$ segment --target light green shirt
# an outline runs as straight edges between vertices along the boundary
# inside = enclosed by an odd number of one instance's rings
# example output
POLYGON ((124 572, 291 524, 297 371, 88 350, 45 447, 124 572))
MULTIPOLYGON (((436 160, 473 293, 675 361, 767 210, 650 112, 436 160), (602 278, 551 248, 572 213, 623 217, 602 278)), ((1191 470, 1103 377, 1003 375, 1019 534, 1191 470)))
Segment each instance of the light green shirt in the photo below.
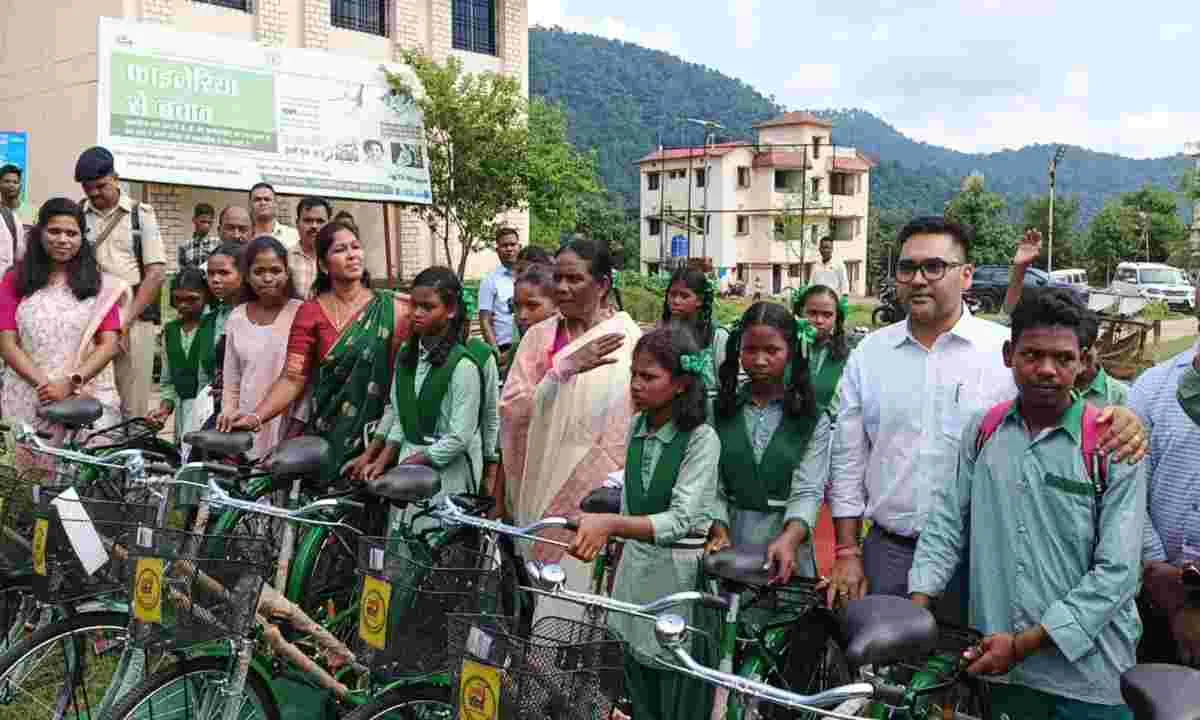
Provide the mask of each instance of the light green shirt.
POLYGON ((1124 383, 1110 377, 1102 367, 1086 391, 1082 393, 1083 398, 1101 409, 1110 406, 1126 406, 1130 388, 1124 383))
MULTIPOLYGON (((451 494, 477 492, 482 471, 482 442, 479 425, 481 396, 480 375, 476 366, 469 358, 463 357, 452 373, 451 380, 438 412, 434 438, 425 438, 431 442, 418 444, 410 442, 391 408, 398 406, 398 390, 394 381, 391 394, 392 403, 375 436, 386 435, 387 442, 398 447, 398 459, 402 461, 411 455, 420 452, 425 453, 439 474, 442 493, 451 494)), ((418 396, 431 368, 426 349, 421 346, 414 381, 414 394, 418 396)))
POLYGON ((489 463, 499 462, 498 438, 500 419, 498 409, 500 386, 500 375, 495 355, 491 354, 488 359, 483 369, 483 388, 481 426, 483 461, 489 463))
MULTIPOLYGON (((710 512, 715 503, 721 443, 714 429, 705 423, 691 431, 667 510, 648 516, 654 530, 654 543, 626 540, 614 582, 613 598, 631 602, 646 603, 672 593, 696 588, 702 543, 693 549, 663 547, 677 542, 691 535, 702 536, 711 521, 710 512)), ((679 432, 671 421, 654 431, 650 431, 642 414, 632 420, 630 438, 644 438, 641 478, 626 476, 625 482, 640 482, 648 489, 658 462, 666 445, 673 441, 679 432)), ((651 663, 653 656, 659 653, 653 622, 610 612, 609 623, 630 645, 642 662, 651 663)), ((622 514, 630 514, 622 492, 622 514)))
POLYGON ((1112 705, 1121 704, 1120 674, 1135 664, 1135 647, 1142 630, 1135 603, 1141 571, 1141 539, 1146 500, 1144 464, 1108 463, 1108 488, 1100 502, 1098 531, 1095 511, 1096 489, 1084 466, 1081 450, 1083 401, 1076 401, 1057 425, 1031 437, 1015 405, 976 458, 976 441, 983 413, 967 424, 960 446, 957 478, 936 487, 929 518, 920 538, 909 577, 909 591, 935 596, 942 592, 965 551, 969 551, 969 624, 985 634, 1016 633, 1041 624, 1055 645, 1028 658, 1001 680, 1084 702, 1112 705))

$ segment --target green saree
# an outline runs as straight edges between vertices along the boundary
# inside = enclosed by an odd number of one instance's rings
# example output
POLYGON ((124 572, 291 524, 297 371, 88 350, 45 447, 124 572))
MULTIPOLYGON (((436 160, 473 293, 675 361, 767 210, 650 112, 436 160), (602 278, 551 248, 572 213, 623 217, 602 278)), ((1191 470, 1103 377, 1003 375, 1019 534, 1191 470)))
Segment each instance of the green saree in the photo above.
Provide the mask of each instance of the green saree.
POLYGON ((365 451, 363 432, 364 426, 381 418, 386 404, 391 378, 390 353, 394 329, 395 309, 392 294, 376 289, 374 299, 342 334, 314 371, 310 417, 313 431, 328 440, 333 450, 322 469, 321 480, 327 484, 338 480, 342 466, 365 451))

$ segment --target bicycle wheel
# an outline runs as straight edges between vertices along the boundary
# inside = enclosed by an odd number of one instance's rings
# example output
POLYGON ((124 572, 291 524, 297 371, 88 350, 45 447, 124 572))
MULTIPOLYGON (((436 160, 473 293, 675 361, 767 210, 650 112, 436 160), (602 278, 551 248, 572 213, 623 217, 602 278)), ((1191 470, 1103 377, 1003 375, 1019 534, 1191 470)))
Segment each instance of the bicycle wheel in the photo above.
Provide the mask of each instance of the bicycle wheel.
POLYGON ((342 720, 449 720, 455 717, 449 688, 430 685, 415 685, 392 689, 346 716, 342 720))
POLYGON ((0 716, 8 717, 65 719, 93 717, 100 706, 116 670, 125 642, 128 615, 122 613, 98 612, 80 614, 42 628, 20 642, 0 657, 0 716))
MULTIPOLYGON (((219 720, 225 716, 221 692, 229 677, 230 662, 228 657, 203 657, 183 661, 160 673, 153 675, 133 691, 111 711, 108 720, 219 720)), ((270 689, 259 675, 252 670, 248 673, 241 697, 231 700, 239 704, 233 717, 237 720, 280 720, 280 711, 270 689)))
MULTIPOLYGON (((789 632, 787 664, 782 671, 782 679, 786 686, 797 692, 811 694, 850 683, 852 678, 844 653, 830 627, 819 617, 809 612, 789 632)), ((814 719, 821 716, 811 712, 796 712, 777 706, 764 706, 763 718, 778 720, 795 718, 814 719)), ((774 683, 774 678, 767 681, 774 683)))

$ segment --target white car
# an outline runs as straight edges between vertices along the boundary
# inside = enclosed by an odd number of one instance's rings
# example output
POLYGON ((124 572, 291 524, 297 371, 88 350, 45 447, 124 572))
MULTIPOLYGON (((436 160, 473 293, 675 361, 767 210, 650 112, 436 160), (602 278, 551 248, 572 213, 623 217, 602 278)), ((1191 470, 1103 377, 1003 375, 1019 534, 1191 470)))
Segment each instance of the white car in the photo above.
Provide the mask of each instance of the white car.
POLYGON ((1133 292, 1151 301, 1163 301, 1175 309, 1193 310, 1195 306, 1195 291, 1186 274, 1181 270, 1168 265, 1156 263, 1122 262, 1117 267, 1112 284, 1113 289, 1125 292, 1133 292))

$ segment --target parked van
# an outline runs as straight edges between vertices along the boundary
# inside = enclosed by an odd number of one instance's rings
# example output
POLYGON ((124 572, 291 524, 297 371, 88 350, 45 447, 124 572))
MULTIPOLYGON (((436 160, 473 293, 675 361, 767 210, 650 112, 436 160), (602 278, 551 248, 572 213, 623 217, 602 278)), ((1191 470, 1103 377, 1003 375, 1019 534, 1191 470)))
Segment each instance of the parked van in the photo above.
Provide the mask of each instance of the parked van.
POLYGON ((1087 290, 1089 287, 1086 269, 1064 269, 1051 271, 1050 276, 1054 279, 1073 286, 1081 290, 1087 290))
POLYGON ((1189 310, 1194 309, 1195 292, 1186 274, 1181 270, 1164 264, 1156 263, 1122 262, 1117 267, 1112 284, 1113 289, 1125 292, 1134 292, 1152 301, 1164 301, 1172 308, 1189 310))

